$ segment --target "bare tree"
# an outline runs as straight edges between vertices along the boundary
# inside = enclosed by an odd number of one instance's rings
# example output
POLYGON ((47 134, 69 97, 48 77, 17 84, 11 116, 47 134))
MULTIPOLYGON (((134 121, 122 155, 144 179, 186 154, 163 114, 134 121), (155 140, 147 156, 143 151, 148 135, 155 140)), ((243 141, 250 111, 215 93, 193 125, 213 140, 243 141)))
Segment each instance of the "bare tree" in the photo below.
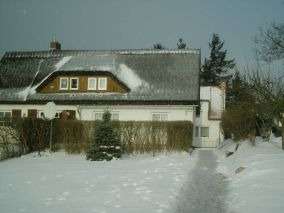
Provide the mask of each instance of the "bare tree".
POLYGON ((258 35, 255 37, 256 49, 257 55, 263 60, 269 62, 274 61, 272 60, 284 59, 284 23, 272 23, 269 27, 265 28, 260 28, 258 35))
POLYGON ((284 151, 284 76, 281 78, 274 78, 269 75, 259 71, 255 71, 251 73, 249 78, 250 84, 255 93, 256 101, 259 107, 258 111, 262 114, 261 118, 265 121, 265 119, 271 120, 275 121, 277 125, 282 126, 282 148, 284 151))

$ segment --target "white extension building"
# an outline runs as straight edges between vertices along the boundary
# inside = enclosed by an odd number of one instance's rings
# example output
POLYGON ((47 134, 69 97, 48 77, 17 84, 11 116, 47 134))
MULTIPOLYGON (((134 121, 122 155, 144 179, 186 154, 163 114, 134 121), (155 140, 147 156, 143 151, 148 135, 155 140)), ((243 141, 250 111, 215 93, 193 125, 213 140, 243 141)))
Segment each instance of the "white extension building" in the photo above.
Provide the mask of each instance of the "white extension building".
POLYGON ((200 87, 199 81, 200 67, 200 50, 196 49, 176 50, 125 50, 103 51, 69 50, 61 50, 59 42, 52 42, 50 51, 22 52, 9 52, 4 55, 0 62, 0 118, 11 117, 41 117, 48 102, 55 102, 57 116, 71 119, 86 120, 92 120, 101 119, 104 111, 109 110, 112 115, 112 119, 126 121, 130 120, 141 121, 149 121, 153 120, 162 121, 191 121, 194 126, 194 135, 193 145, 197 147, 217 147, 223 138, 220 128, 220 118, 225 106, 225 91, 218 87, 200 87))

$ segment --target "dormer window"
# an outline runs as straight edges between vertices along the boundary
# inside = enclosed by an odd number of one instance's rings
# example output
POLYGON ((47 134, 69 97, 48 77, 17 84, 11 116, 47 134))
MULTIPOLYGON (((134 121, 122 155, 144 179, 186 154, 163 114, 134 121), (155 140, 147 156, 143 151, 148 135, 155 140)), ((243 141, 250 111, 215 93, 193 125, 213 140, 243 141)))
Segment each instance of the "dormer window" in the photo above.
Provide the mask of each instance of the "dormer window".
POLYGON ((97 78, 91 77, 89 78, 88 79, 88 90, 96 90, 97 88, 97 78))
POLYGON ((60 78, 60 90, 68 90, 68 78, 64 77, 60 78))
POLYGON ((105 77, 101 77, 103 78, 98 78, 98 90, 107 90, 107 78, 105 77))
POLYGON ((73 90, 78 90, 79 86, 79 78, 70 78, 70 89, 73 90))

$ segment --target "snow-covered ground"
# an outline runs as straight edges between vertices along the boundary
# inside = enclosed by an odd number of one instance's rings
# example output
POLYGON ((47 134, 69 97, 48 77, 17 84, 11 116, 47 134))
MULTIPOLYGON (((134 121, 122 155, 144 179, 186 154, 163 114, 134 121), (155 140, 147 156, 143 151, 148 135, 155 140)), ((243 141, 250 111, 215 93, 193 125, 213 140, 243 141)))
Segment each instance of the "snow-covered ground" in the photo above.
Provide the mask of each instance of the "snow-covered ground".
POLYGON ((54 212, 67 213, 101 212, 99 213, 119 212, 128 213, 145 212, 149 213, 154 212, 173 212, 181 188, 186 181, 190 170, 194 167, 196 161, 195 157, 191 157, 186 153, 175 153, 166 155, 164 154, 153 157, 149 155, 145 155, 126 157, 122 159, 109 162, 94 162, 86 161, 84 156, 76 155, 68 155, 62 152, 52 153, 53 154, 46 153, 40 158, 35 154, 31 154, 17 158, 0 162, 0 212, 10 212, 47 213, 54 212))
POLYGON ((131 156, 109 162, 94 162, 86 161, 84 156, 78 155, 68 155, 62 152, 52 153, 44 153, 42 157, 32 154, 13 159, 0 162, 0 212, 18 212, 41 213, 58 212, 62 213, 91 212, 107 213, 112 212, 134 213, 143 212, 189 213, 210 212, 223 213, 227 212, 234 213, 279 213, 284 211, 284 153, 281 149, 281 138, 274 138, 269 143, 257 138, 256 146, 252 146, 246 141, 242 142, 236 153, 227 158, 224 154, 226 150, 234 150, 234 142, 227 141, 226 146, 219 150, 203 150, 195 151, 191 157, 186 153, 161 154, 154 157, 150 155, 131 156), (234 172, 241 167, 245 168, 238 173, 234 172))
POLYGON ((256 146, 251 146, 248 141, 243 141, 236 153, 227 158, 224 157, 225 150, 233 150, 234 145, 228 141, 228 145, 221 149, 219 153, 220 157, 218 171, 226 175, 229 181, 227 203, 232 213, 265 213, 269 212, 274 213, 280 213, 284 212, 284 151, 281 150, 281 138, 273 138, 270 143, 266 142, 257 137, 256 146), (242 172, 235 174, 235 170, 240 167, 246 167, 242 172))

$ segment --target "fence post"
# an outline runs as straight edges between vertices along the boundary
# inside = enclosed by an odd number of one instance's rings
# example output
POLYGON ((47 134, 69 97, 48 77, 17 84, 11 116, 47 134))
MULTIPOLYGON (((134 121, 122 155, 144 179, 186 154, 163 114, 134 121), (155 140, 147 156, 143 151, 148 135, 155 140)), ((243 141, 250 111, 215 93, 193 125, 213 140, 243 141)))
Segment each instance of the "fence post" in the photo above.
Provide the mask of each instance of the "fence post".
POLYGON ((53 119, 51 119, 50 122, 50 137, 49 144, 50 152, 52 152, 52 141, 53 137, 52 139, 53 129, 53 119))

